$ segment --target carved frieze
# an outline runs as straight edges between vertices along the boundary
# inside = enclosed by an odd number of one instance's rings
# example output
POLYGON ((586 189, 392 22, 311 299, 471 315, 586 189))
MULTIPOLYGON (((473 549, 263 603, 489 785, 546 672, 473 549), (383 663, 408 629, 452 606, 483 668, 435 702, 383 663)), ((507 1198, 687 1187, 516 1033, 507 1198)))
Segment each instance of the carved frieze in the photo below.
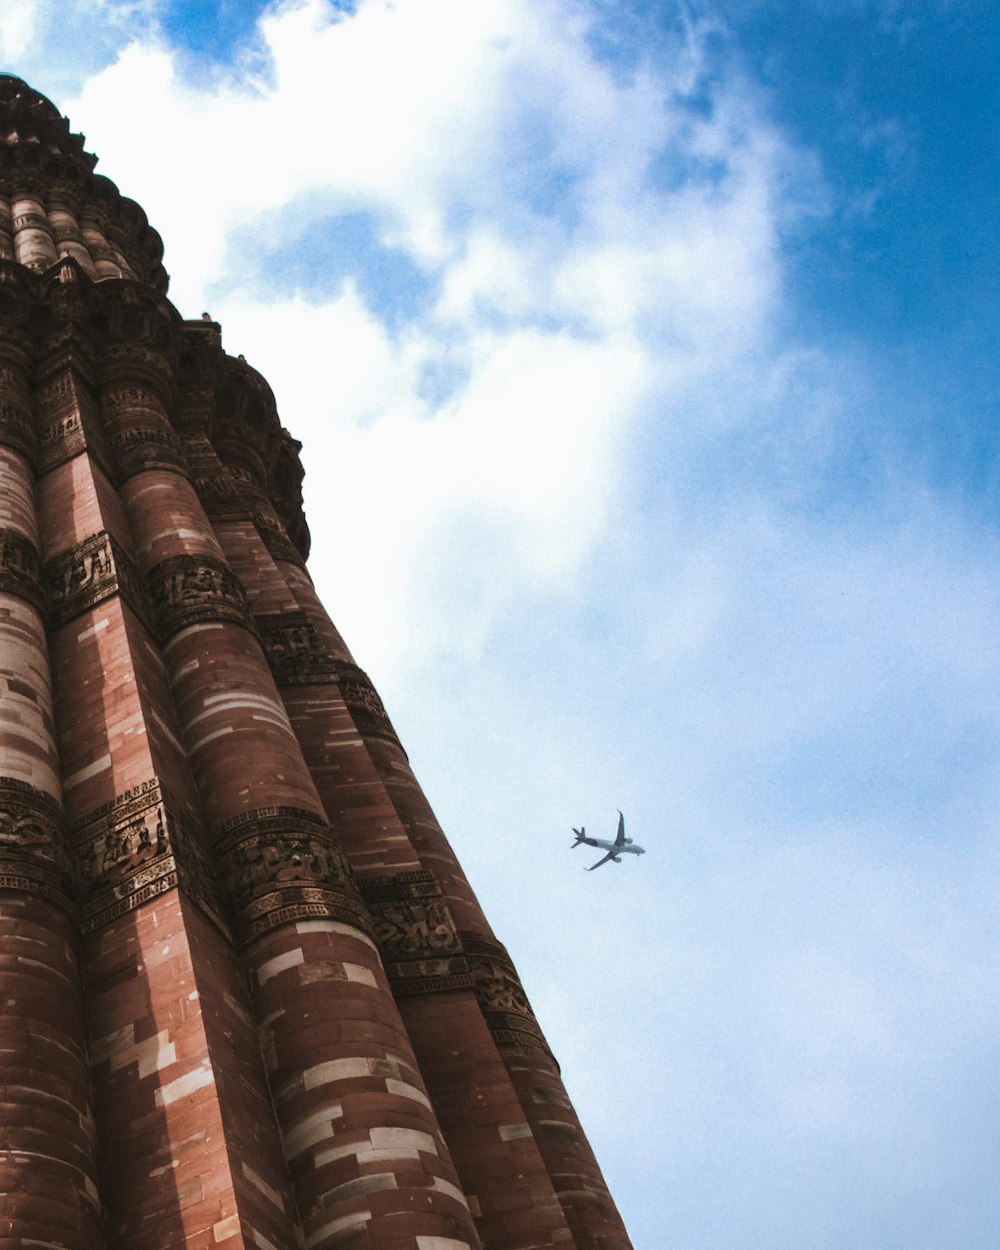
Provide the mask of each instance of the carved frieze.
POLYGON ((548 1047, 512 962, 502 944, 481 934, 464 931, 460 934, 474 980, 475 990, 484 1018, 497 1045, 520 1045, 548 1047))
POLYGON ((304 918, 321 917, 336 919, 370 933, 370 922, 353 883, 347 861, 327 826, 312 812, 290 807, 258 808, 219 828, 213 840, 214 855, 219 866, 239 939, 245 943, 272 929, 304 918))
POLYGON ((474 982, 451 913, 432 874, 425 871, 400 873, 394 877, 369 878, 360 883, 363 898, 370 914, 386 971, 395 993, 406 995, 472 988, 474 982))
POLYGON ((388 738, 398 744, 398 738, 378 694, 366 673, 355 665, 340 660, 336 666, 340 692, 360 733, 388 738))
POLYGON ((254 631, 254 623, 242 586, 234 574, 220 561, 207 555, 184 555, 170 558, 153 567, 146 576, 157 627, 162 637, 168 638, 187 626, 207 621, 230 621, 254 631))
POLYGON ((304 612, 256 616, 256 621, 264 651, 276 683, 279 687, 306 684, 333 679, 336 672, 336 664, 326 651, 304 612))
POLYGON ((39 470, 44 472, 82 452, 86 447, 86 437, 80 413, 73 411, 51 420, 44 425, 39 434, 39 470))
POLYGON ((21 533, 15 529, 0 528, 0 591, 26 599, 40 612, 45 612, 45 601, 42 588, 39 556, 33 543, 21 533))
POLYGON ((224 466, 216 464, 212 470, 197 474, 194 480, 197 493, 207 515, 215 520, 244 519, 253 513, 253 494, 248 483, 224 466))
POLYGON ((131 561, 119 544, 106 531, 100 531, 45 564, 43 579, 51 623, 56 628, 118 593, 141 619, 147 621, 149 616, 144 587, 131 561))
POLYGON ((108 432, 108 441, 120 479, 124 480, 140 472, 155 469, 163 469, 189 476, 188 467, 178 437, 172 429, 162 427, 151 422, 143 422, 138 417, 133 424, 111 426, 108 432))
POLYGON ((0 777, 0 887, 38 894, 66 908, 72 908, 70 861, 64 842, 60 808, 53 798, 19 779, 0 777))
POLYGON ((95 419, 96 407, 87 386, 77 378, 70 367, 62 366, 57 374, 38 387, 36 398, 39 425, 38 434, 38 462, 40 471, 45 472, 88 449, 97 456, 98 462, 103 467, 105 454, 98 435, 98 424, 95 419))
POLYGON ((35 430, 28 409, 10 398, 0 399, 0 443, 21 452, 33 463, 37 454, 37 442, 35 430))
POLYGON ((212 870, 194 832, 188 828, 166 796, 157 777, 120 795, 78 822, 72 834, 74 872, 82 908, 82 926, 85 933, 101 927, 180 884, 217 923, 221 924, 215 893, 212 870))
POLYGON ((305 562, 301 554, 291 541, 283 525, 276 517, 257 510, 253 515, 254 525, 264 545, 274 560, 288 562, 305 569, 305 562))

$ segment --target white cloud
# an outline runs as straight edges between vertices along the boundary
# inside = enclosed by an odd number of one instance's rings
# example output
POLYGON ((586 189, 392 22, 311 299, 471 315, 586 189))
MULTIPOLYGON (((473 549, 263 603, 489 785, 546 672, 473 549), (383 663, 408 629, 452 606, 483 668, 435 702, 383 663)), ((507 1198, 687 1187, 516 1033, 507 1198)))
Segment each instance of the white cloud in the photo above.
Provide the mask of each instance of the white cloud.
POLYGON ((0 54, 5 62, 11 62, 23 55, 35 35, 40 0, 22 0, 14 7, 6 6, 0 14, 0 54))
POLYGON ((520 588, 570 579, 612 515, 638 425, 653 407, 660 423, 683 422, 691 390, 763 341, 778 292, 776 207, 787 152, 738 83, 721 90, 714 113, 698 116, 675 98, 703 55, 695 41, 677 45, 674 60, 621 79, 592 57, 583 21, 559 3, 429 1, 405 7, 371 0, 349 19, 316 0, 277 8, 262 24, 272 71, 254 82, 234 77, 206 88, 183 81, 169 48, 134 42, 68 106, 74 120, 86 126, 106 168, 145 208, 165 239, 174 297, 187 316, 207 308, 223 321, 228 349, 242 352, 272 380, 285 421, 305 441, 307 462, 352 465, 331 493, 315 467, 307 485, 313 528, 335 532, 361 511, 373 481, 394 501, 394 511, 367 523, 340 575, 368 580, 368 610, 354 622, 380 664, 401 663, 411 636, 402 624, 416 594, 424 613, 434 609, 418 588, 453 581, 469 543, 480 550, 477 625, 469 629, 445 606, 440 644, 458 630, 474 652, 520 588), (273 232, 255 247, 289 248, 280 207, 293 205, 298 237, 317 238, 308 225, 358 210, 371 214, 385 242, 413 258, 437 292, 419 314, 390 331, 377 304, 335 276, 323 283, 324 256, 303 263, 318 275, 308 297, 267 298, 239 282, 241 238, 255 221, 273 232), (667 157, 690 167, 676 185, 660 184, 656 162, 667 157), (426 391, 426 372, 444 369, 453 381, 435 401, 426 391))

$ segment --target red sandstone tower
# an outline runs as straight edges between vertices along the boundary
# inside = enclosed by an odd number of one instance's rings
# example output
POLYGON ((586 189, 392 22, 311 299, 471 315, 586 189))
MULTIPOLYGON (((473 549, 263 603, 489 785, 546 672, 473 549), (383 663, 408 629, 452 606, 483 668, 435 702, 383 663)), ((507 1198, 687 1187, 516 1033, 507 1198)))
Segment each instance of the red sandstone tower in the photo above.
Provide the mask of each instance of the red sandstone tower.
POLYGON ((0 1249, 159 1250, 174 1247, 274 1250, 624 1250, 630 1245, 510 960, 491 930, 413 775, 381 702, 317 600, 305 564, 309 540, 301 509, 299 446, 279 424, 269 386, 251 367, 224 354, 216 323, 183 320, 167 299, 161 242, 138 205, 122 197, 50 102, 18 79, 0 75, 0 1249))

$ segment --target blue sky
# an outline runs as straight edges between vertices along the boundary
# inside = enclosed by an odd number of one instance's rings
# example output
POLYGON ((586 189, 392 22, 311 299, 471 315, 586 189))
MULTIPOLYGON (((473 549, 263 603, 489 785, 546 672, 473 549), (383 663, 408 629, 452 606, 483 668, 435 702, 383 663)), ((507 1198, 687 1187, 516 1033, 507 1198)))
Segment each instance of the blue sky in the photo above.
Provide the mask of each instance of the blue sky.
POLYGON ((423 784, 526 983, 638 1250, 987 1250, 1000 1224, 997 1059, 998 574, 997 60, 1000 17, 989 3, 826 0, 653 4, 615 0, 436 0, 230 4, 25 0, 0 18, 3 63, 52 97, 164 236, 172 297, 185 317, 210 309, 226 340, 272 380, 285 424, 303 441, 314 575, 329 609, 382 693, 423 784), (647 856, 585 875, 569 826, 612 832, 619 806, 647 856))

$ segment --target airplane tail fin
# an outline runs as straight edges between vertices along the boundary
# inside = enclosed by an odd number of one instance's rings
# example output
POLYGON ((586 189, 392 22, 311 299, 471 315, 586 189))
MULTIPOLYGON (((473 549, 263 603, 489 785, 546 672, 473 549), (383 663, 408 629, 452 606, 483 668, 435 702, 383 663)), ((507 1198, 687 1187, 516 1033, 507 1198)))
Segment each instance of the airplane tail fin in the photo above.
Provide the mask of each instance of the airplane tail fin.
POLYGON ((580 829, 573 828, 572 832, 575 834, 575 840, 570 849, 572 849, 584 843, 585 839, 585 825, 580 829))

